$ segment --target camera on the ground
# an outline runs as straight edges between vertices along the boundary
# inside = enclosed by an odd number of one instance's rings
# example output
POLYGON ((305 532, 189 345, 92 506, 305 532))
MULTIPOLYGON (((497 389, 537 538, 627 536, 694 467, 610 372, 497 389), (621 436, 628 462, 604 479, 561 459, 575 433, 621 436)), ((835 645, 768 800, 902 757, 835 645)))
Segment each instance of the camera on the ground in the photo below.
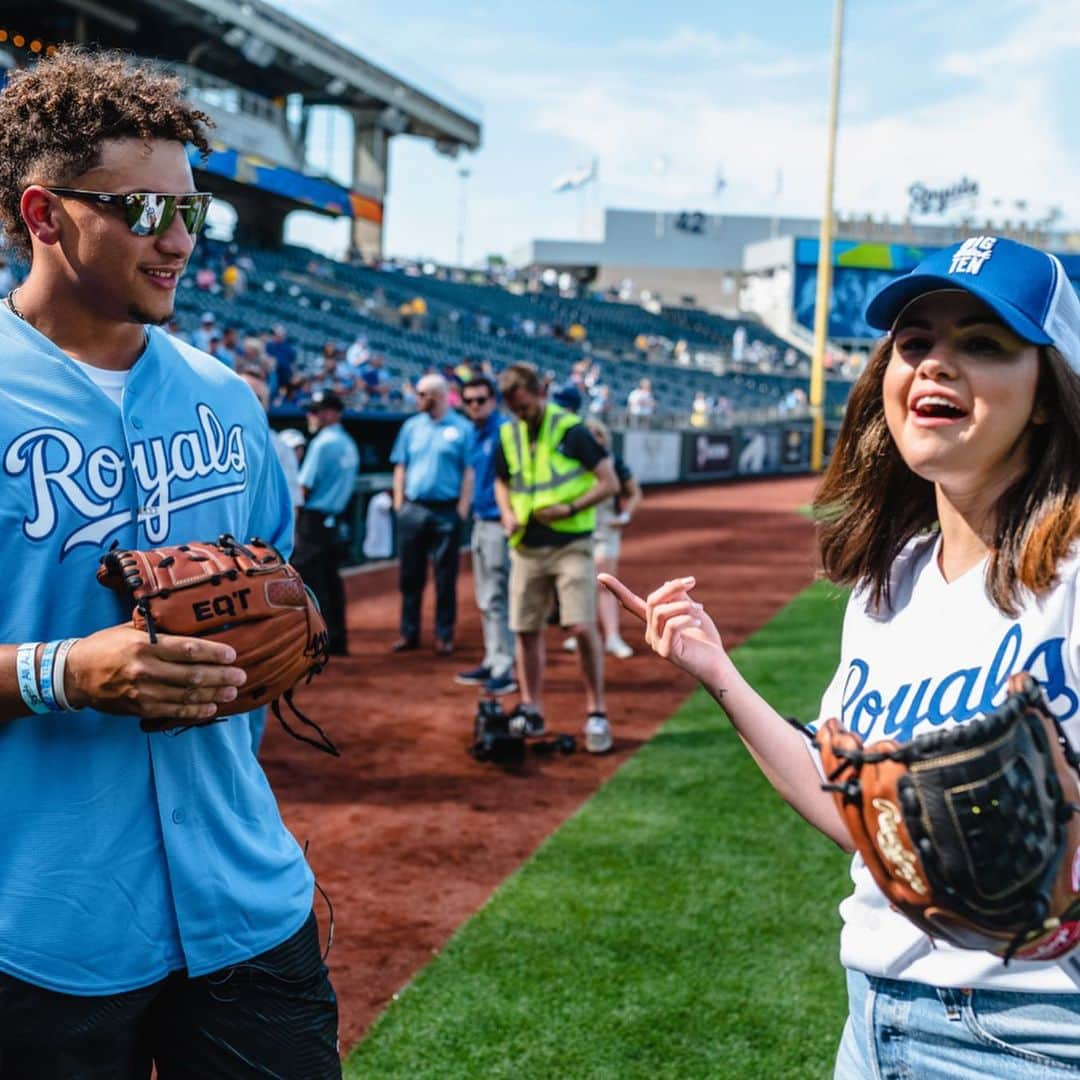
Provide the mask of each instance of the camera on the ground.
POLYGON ((482 698, 479 702, 474 724, 474 738, 469 752, 476 760, 505 765, 519 765, 524 763, 526 752, 526 744, 523 731, 519 728, 515 732, 511 721, 496 698, 482 698))

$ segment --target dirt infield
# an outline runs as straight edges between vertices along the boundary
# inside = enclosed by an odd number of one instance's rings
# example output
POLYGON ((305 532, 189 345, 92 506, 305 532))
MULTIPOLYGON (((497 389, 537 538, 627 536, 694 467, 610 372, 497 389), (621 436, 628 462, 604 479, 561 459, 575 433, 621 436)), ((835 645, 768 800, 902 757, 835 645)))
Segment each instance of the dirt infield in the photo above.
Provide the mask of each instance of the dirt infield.
MULTIPOLYGON (((692 689, 692 681, 645 654, 607 664, 609 711, 617 738, 613 754, 533 758, 519 775, 474 762, 467 755, 477 691, 453 684, 453 674, 481 660, 480 629, 466 560, 460 580, 457 652, 453 658, 436 658, 428 648, 398 658, 387 651, 396 634, 399 598, 394 567, 349 579, 350 657, 336 659, 299 700, 324 726, 343 754, 333 760, 291 739, 270 718, 262 758, 287 823, 300 843, 310 842, 309 860, 333 903, 337 927, 329 962, 340 1001, 342 1050, 353 1045, 398 988, 407 982, 516 867, 651 735, 692 689)), ((708 605, 729 647, 740 643, 814 578, 813 526, 794 510, 809 501, 814 481, 799 478, 650 494, 624 540, 621 577, 641 592, 676 574, 694 573, 700 581, 696 596, 708 605)), ((549 729, 579 734, 584 717, 576 658, 559 650, 560 634, 551 629, 545 707, 549 729)), ((425 647, 430 643, 431 595, 425 607, 425 647)), ((640 631, 626 621, 624 637, 640 644, 640 631)), ((325 906, 319 901, 320 920, 325 934, 325 906)))

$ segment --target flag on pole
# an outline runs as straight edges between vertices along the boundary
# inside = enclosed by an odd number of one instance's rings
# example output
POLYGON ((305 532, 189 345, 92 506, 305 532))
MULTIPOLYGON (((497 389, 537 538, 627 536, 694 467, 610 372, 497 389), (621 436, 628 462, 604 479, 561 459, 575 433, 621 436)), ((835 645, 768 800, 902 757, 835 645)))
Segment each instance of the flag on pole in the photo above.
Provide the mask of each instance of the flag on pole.
POLYGON ((552 192, 558 193, 580 189, 597 178, 597 159, 593 158, 588 165, 580 166, 574 170, 556 177, 552 184, 552 192))

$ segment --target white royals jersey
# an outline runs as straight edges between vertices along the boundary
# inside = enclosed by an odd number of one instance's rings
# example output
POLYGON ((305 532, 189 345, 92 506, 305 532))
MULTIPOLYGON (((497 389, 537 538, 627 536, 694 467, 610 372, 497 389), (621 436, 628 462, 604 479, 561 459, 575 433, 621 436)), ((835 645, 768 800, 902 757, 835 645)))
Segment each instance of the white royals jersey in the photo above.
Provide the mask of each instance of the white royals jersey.
MULTIPOLYGON (((888 738, 907 741, 917 734, 978 718, 1004 700, 1008 676, 1026 669, 1041 682, 1051 707, 1074 744, 1080 747, 1080 633, 1077 629, 1079 560, 1074 556, 1060 567, 1059 583, 1040 600, 1030 600, 1016 620, 1006 617, 992 603, 985 589, 986 560, 951 583, 944 580, 938 562, 939 538, 935 535, 910 542, 891 570, 893 611, 876 615, 867 609, 866 594, 856 591, 849 600, 843 628, 841 663, 822 700, 820 720, 835 717, 867 742, 888 738)), ((1034 992, 1077 992, 1077 984, 1055 963, 1004 962, 990 953, 958 949, 926 936, 890 906, 857 854, 851 866, 855 892, 842 903, 841 961, 846 966, 869 974, 945 987, 977 987, 1034 992)))

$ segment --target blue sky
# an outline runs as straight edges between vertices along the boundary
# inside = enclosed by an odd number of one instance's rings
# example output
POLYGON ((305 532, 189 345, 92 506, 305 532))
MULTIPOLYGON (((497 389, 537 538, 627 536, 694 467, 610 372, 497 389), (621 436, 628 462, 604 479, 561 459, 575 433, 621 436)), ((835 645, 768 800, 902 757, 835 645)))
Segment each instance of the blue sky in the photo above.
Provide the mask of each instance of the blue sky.
MULTIPOLYGON (((388 253, 456 260, 463 165, 471 171, 466 186, 465 261, 473 264, 489 253, 506 253, 533 238, 599 237, 604 206, 691 209, 717 213, 819 214, 824 190, 825 138, 833 6, 831 0, 764 0, 760 3, 685 0, 572 3, 568 0, 378 3, 361 0, 301 0, 289 12, 373 59, 437 89, 447 83, 482 108, 483 147, 452 161, 419 139, 393 139, 385 235, 388 253), (552 193, 553 179, 597 158, 599 182, 584 195, 552 193), (727 183, 718 196, 717 175, 727 183)), ((1016 217, 1016 200, 1026 201, 1029 218, 1061 205, 1068 222, 1080 228, 1080 0, 848 0, 836 178, 837 210, 903 216, 913 180, 940 187, 967 176, 980 183, 979 216, 1016 217)), ((347 123, 317 124, 310 149, 317 162, 340 174, 348 151, 347 123)), ((289 237, 337 253, 345 245, 345 227, 297 216, 289 237)))

